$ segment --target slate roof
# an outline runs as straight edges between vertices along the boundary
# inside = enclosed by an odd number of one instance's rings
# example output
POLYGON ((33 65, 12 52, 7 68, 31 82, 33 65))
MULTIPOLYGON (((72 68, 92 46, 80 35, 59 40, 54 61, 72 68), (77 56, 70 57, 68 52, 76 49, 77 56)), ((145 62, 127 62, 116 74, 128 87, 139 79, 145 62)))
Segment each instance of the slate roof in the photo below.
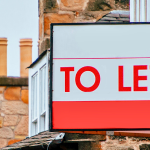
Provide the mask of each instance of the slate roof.
POLYGON ((10 150, 17 149, 28 148, 26 149, 32 148, 34 149, 38 147, 42 147, 41 148, 45 146, 45 147, 50 146, 50 145, 56 143, 54 144, 59 144, 61 143, 63 139, 65 134, 63 133, 54 132, 44 131, 46 132, 42 132, 37 135, 33 136, 29 138, 27 138, 19 142, 13 144, 6 147, 2 148, 2 150, 10 150))
POLYGON ((103 23, 107 22, 108 24, 108 22, 112 23, 110 22, 116 23, 120 22, 125 23, 126 22, 130 22, 130 11, 117 10, 113 10, 115 11, 112 11, 104 16, 96 22, 103 22, 103 23))

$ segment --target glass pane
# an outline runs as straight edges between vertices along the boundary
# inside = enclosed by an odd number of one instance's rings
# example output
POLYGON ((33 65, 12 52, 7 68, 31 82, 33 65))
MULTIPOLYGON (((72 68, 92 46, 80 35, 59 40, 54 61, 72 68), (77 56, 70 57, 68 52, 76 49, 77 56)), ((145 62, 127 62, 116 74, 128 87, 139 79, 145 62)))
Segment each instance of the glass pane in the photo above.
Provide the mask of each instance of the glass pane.
POLYGON ((40 113, 44 113, 45 112, 45 108, 46 94, 46 66, 45 66, 41 68, 40 71, 40 113))
POLYGON ((31 98, 32 96, 31 103, 31 112, 32 120, 36 119, 37 117, 37 80, 38 74, 37 73, 32 77, 31 81, 32 85, 31 86, 31 91, 32 93, 31 98))

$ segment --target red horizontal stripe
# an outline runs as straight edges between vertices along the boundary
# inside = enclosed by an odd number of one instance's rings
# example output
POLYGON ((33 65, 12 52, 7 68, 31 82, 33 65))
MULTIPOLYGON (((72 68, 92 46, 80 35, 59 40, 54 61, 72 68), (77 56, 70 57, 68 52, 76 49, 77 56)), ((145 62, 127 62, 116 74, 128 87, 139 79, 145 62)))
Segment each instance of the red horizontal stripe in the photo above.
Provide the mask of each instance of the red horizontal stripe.
POLYGON ((52 58, 55 59, 61 59, 59 60, 64 59, 144 59, 142 58, 146 59, 144 58, 150 58, 150 57, 112 57, 108 58, 52 58))
POLYGON ((85 101, 87 102, 79 101, 68 101, 70 102, 65 101, 61 102, 59 101, 55 101, 52 103, 53 125, 53 129, 118 129, 125 128, 123 129, 138 128, 150 128, 150 118, 149 120, 150 112, 150 101, 85 101))

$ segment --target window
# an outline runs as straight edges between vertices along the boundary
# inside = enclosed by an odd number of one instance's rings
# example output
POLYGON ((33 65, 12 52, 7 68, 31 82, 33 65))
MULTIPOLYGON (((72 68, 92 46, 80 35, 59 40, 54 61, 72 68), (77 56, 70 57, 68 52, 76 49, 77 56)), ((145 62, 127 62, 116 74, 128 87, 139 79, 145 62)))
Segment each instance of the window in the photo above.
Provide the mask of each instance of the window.
POLYGON ((148 15, 150 11, 149 8, 150 10, 150 2, 149 2, 150 0, 130 0, 130 21, 133 22, 145 22, 149 21, 149 15, 148 15))
POLYGON ((40 79, 39 77, 40 83, 40 87, 39 85, 40 91, 39 93, 40 97, 40 103, 39 107, 41 108, 39 108, 40 114, 40 131, 44 131, 45 129, 45 121, 46 109, 45 104, 46 106, 46 65, 45 65, 39 70, 40 74, 40 79))
POLYGON ((29 68, 29 136, 32 136, 38 134, 38 133, 49 129, 48 122, 49 117, 48 108, 48 65, 49 53, 47 52, 43 57, 43 58, 38 61, 37 62, 37 63, 32 66, 34 67, 29 68))
POLYGON ((32 129, 32 134, 36 134, 37 132, 37 120, 38 122, 37 113, 37 83, 38 73, 34 74, 36 75, 33 75, 31 80, 32 84, 31 88, 32 94, 31 105, 32 109, 31 112, 32 110, 31 115, 32 121, 32 125, 34 129, 33 131, 32 129))

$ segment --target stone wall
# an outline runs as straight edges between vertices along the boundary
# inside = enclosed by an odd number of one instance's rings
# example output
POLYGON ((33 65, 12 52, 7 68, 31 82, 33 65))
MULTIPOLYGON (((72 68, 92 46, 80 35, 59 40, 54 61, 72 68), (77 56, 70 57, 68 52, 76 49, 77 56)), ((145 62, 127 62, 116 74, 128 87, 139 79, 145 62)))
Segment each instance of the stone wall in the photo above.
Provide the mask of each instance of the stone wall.
POLYGON ((129 10, 129 0, 39 0, 39 54, 40 54, 45 50, 49 48, 50 48, 50 23, 70 23, 75 22, 73 23, 82 22, 95 22, 106 14, 108 13, 112 10, 129 10))
POLYGON ((20 78, 4 77, 0 77, 0 148, 1 148, 19 141, 26 138, 28 135, 28 78, 20 78))
MULTIPOLYGON (((116 131, 112 132, 109 131, 109 134, 111 133, 112 134, 113 132, 113 135, 107 135, 105 134, 108 134, 108 132, 104 131, 65 131, 66 134, 65 141, 66 144, 69 137, 69 142, 74 141, 76 141, 78 144, 78 150, 150 150, 150 131, 148 130, 146 131, 116 131), (80 137, 78 137, 76 136, 80 134, 80 137), (72 136, 73 134, 74 132, 74 136, 72 136), (75 137, 76 139, 76 140, 74 139, 75 137), (81 136, 82 138, 80 138, 81 136), (82 136, 81 135, 82 133, 82 136)), ((65 147, 62 146, 62 149, 65 150, 65 147)))
POLYGON ((137 137, 121 136, 106 136, 106 141, 101 142, 101 150, 150 150, 150 137, 137 137))

